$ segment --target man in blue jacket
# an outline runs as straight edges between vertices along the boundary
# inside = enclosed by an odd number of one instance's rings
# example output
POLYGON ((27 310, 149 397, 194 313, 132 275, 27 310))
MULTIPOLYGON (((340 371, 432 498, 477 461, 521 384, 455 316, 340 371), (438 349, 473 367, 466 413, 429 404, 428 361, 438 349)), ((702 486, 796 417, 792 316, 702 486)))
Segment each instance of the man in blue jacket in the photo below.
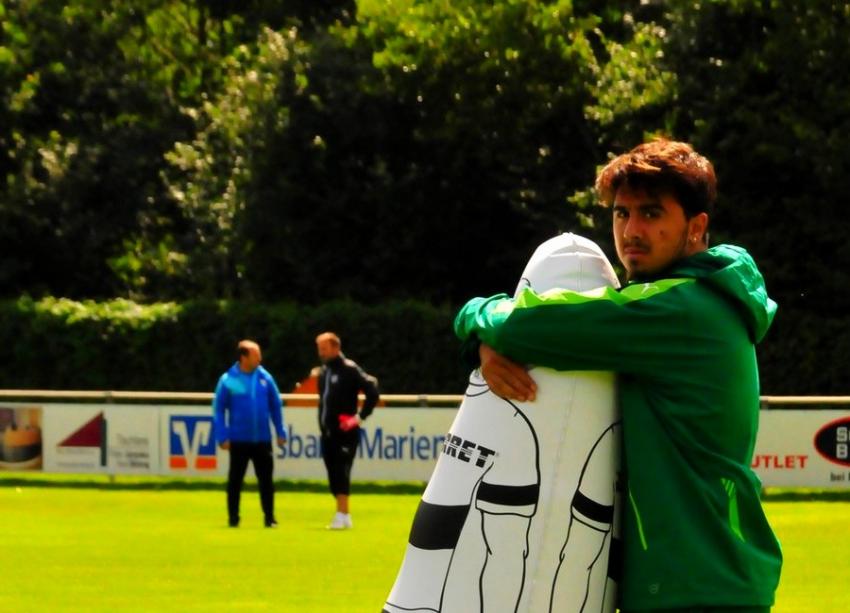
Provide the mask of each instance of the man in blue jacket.
POLYGON ((241 340, 237 347, 238 360, 219 378, 213 403, 216 441, 221 448, 229 451, 230 457, 227 490, 227 501, 230 527, 238 527, 240 519, 239 511, 241 490, 248 462, 252 461, 258 482, 265 526, 271 528, 277 527, 274 511, 273 462, 270 421, 274 424, 278 447, 286 444, 286 434, 283 425, 283 413, 279 390, 272 375, 260 365, 262 357, 260 346, 252 340, 241 340))

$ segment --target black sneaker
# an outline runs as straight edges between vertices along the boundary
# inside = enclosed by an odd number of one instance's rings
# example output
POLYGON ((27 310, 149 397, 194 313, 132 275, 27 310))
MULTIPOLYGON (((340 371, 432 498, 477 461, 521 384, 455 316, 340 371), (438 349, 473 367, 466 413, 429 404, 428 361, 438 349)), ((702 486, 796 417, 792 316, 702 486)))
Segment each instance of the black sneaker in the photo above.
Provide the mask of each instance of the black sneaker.
POLYGON ((232 528, 235 528, 239 526, 239 519, 230 519, 228 522, 228 526, 232 528))
POLYGON ((278 523, 276 519, 272 518, 269 518, 265 519, 264 524, 266 528, 276 528, 278 527, 278 523))

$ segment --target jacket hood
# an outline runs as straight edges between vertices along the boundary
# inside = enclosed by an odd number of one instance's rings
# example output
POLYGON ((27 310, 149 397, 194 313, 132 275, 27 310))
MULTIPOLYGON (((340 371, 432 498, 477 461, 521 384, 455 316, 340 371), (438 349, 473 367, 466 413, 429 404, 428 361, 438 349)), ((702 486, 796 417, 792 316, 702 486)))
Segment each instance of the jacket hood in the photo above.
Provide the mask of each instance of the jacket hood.
POLYGON ((777 310, 777 305, 767 294, 764 279, 752 258, 746 250, 738 246, 722 244, 686 258, 674 267, 672 276, 696 278, 710 285, 731 299, 738 306, 754 342, 761 341, 769 328, 777 310))

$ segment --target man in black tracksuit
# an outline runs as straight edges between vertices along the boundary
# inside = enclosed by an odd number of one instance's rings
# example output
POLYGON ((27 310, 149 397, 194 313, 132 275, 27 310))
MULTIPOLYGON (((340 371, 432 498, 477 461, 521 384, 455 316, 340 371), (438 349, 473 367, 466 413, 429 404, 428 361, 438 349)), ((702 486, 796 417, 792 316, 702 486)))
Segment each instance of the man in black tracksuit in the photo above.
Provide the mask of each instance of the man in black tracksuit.
POLYGON ((321 438, 322 455, 327 469, 330 490, 336 499, 337 510, 328 528, 333 529, 347 529, 353 527, 349 511, 350 477, 353 462, 359 442, 359 425, 371 414, 379 399, 377 380, 365 372, 353 361, 346 358, 341 351, 341 342, 338 336, 332 332, 325 332, 316 337, 318 355, 323 364, 318 377, 319 407, 318 415, 321 438), (358 414, 358 395, 361 391, 366 399, 358 414))

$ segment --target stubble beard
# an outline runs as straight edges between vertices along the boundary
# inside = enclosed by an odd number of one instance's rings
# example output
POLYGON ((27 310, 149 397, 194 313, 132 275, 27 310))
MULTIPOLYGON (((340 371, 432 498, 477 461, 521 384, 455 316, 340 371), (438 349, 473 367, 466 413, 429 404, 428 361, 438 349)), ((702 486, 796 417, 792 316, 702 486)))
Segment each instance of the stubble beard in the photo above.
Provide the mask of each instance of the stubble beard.
POLYGON ((682 232, 677 246, 674 252, 675 254, 669 261, 655 269, 647 271, 641 271, 630 268, 625 258, 620 258, 626 270, 626 276, 627 282, 646 277, 652 277, 670 268, 676 263, 688 256, 687 250, 688 240, 688 230, 686 227, 682 232))

